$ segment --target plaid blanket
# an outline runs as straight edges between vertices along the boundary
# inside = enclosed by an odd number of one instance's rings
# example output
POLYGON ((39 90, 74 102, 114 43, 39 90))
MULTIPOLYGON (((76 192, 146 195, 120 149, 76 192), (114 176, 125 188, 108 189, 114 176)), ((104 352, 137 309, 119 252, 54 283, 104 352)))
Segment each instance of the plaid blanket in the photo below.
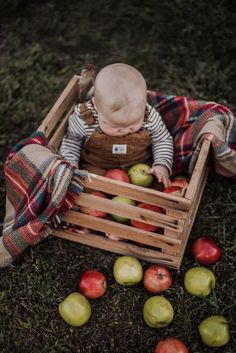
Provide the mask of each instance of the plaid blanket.
POLYGON ((204 138, 210 139, 211 143, 213 159, 216 172, 224 176, 231 177, 236 177, 236 119, 230 109, 218 103, 192 99, 188 97, 174 96, 167 96, 160 92, 156 91, 148 91, 148 102, 158 110, 174 139, 174 150, 173 175, 187 171, 191 174, 193 170, 202 142, 204 138))
POLYGON ((10 152, 5 164, 6 192, 6 213, 3 226, 3 236, 2 241, 5 248, 11 255, 14 258, 20 254, 30 245, 35 244, 51 232, 51 228, 57 226, 62 221, 64 212, 73 206, 75 198, 83 189, 83 179, 86 175, 67 162, 59 155, 54 153, 48 148, 46 139, 41 132, 35 132, 32 136, 18 143, 10 152), (75 176, 80 178, 75 181, 75 176))

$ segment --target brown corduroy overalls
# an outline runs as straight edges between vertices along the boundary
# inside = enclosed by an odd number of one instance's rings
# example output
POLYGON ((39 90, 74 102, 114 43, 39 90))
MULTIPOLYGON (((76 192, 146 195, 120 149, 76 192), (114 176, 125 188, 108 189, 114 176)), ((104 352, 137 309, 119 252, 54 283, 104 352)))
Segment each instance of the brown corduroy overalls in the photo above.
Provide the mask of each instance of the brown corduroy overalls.
MULTIPOLYGON (((104 133, 98 126, 82 147, 80 161, 80 168, 89 170, 93 172, 93 168, 88 167, 91 166, 103 170, 114 168, 125 168, 137 163, 152 162, 152 153, 151 138, 147 129, 142 127, 141 129, 134 133, 123 136, 110 136, 104 133)), ((94 124, 96 120, 91 111, 88 110, 85 104, 81 104, 80 116, 88 126, 94 124)), ((148 117, 148 112, 146 109, 144 121, 146 121, 148 117)), ((103 174, 102 172, 98 174, 103 174)))

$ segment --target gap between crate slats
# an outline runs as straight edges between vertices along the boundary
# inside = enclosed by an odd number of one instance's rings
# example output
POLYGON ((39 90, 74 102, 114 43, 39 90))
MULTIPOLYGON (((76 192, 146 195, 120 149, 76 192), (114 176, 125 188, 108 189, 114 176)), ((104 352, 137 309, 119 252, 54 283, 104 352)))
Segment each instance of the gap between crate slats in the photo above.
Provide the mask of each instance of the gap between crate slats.
POLYGON ((77 225, 106 233, 110 233, 118 236, 125 239, 142 243, 147 245, 164 249, 173 253, 179 253, 182 240, 178 239, 167 237, 162 234, 150 232, 127 225, 111 221, 111 220, 99 218, 74 211, 68 211, 65 215, 65 221, 70 223, 73 225, 77 225))
POLYGON ((191 204, 190 200, 187 200, 183 197, 162 192, 148 188, 141 187, 128 183, 126 183, 116 180, 90 173, 89 172, 89 176, 85 179, 84 184, 85 187, 90 189, 102 191, 108 193, 115 195, 127 197, 131 199, 159 206, 165 208, 174 208, 178 215, 178 211, 187 210, 190 208, 191 204))
POLYGON ((183 231, 184 220, 173 216, 171 217, 167 215, 153 211, 141 208, 123 203, 116 202, 112 200, 96 196, 91 194, 85 193, 81 193, 76 200, 76 204, 83 207, 90 208, 106 212, 110 214, 114 214, 143 222, 165 228, 175 231, 179 232, 183 231))
POLYGON ((78 242, 82 244, 87 245, 104 250, 117 253, 123 255, 129 255, 134 256, 142 260, 152 263, 157 263, 165 265, 170 267, 177 268, 179 267, 179 262, 176 257, 169 254, 165 254, 159 251, 143 248, 132 244, 111 240, 101 236, 90 233, 88 234, 75 234, 69 231, 53 230, 52 234, 55 236, 72 241, 78 242))

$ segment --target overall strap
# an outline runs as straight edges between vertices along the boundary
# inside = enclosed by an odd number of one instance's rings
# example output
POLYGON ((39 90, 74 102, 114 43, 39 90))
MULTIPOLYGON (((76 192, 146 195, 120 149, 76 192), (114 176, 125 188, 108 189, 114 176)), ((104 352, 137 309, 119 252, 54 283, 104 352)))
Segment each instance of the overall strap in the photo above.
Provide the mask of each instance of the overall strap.
POLYGON ((89 126, 95 123, 96 121, 96 119, 92 112, 89 108, 86 103, 81 103, 80 106, 80 116, 85 122, 88 126, 89 126))

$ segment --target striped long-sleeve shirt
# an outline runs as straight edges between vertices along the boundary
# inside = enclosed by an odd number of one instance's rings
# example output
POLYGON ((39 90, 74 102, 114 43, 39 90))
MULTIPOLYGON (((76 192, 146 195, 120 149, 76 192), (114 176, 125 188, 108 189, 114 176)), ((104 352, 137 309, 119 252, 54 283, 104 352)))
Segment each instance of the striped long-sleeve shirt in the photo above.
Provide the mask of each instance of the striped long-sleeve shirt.
MULTIPOLYGON (((89 138, 97 127, 99 126, 97 113, 91 101, 86 102, 86 106, 95 118, 93 124, 89 125, 80 117, 80 104, 76 105, 74 111, 69 119, 66 135, 63 138, 60 150, 62 156, 72 164, 76 165, 78 167, 80 158, 80 154, 82 146, 89 138)), ((147 129, 150 135, 152 143, 153 162, 153 166, 158 165, 165 165, 171 173, 173 157, 173 140, 159 113, 154 108, 147 104, 148 113, 148 118, 143 123, 143 127, 147 129)))

